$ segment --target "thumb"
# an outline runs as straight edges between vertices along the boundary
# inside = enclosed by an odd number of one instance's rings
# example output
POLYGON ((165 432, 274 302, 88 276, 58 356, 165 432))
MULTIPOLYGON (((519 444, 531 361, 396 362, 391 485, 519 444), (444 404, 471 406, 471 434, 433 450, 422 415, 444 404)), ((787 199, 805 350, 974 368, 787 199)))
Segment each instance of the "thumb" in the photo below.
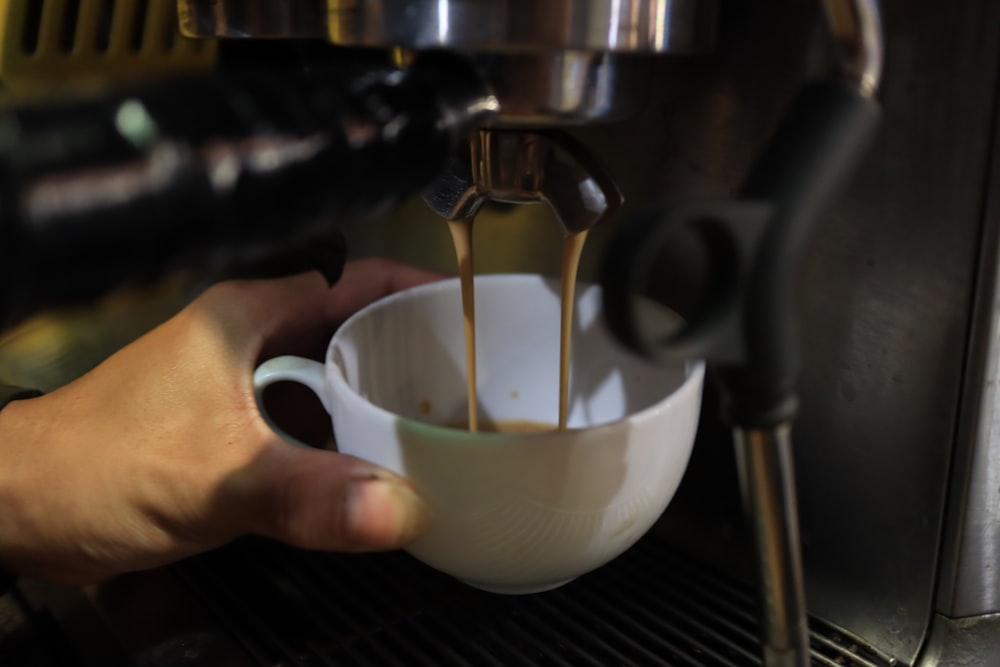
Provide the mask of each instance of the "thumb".
POLYGON ((249 490, 252 500, 243 507, 253 508, 255 516, 250 519, 253 532, 307 549, 342 551, 357 551, 399 548, 417 538, 429 521, 429 509, 409 483, 394 473, 354 457, 333 452, 288 445, 276 453, 276 457, 262 466, 263 472, 249 490))

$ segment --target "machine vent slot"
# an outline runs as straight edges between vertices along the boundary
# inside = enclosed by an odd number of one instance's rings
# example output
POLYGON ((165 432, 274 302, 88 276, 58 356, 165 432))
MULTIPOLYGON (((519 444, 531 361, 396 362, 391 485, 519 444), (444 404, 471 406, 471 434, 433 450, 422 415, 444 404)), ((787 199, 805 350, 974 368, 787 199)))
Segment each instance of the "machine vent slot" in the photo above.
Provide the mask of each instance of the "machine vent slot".
POLYGON ((95 50, 99 53, 106 53, 110 49, 116 5, 116 0, 98 0, 99 3, 97 12, 98 16, 97 23, 97 30, 94 43, 95 50))
POLYGON ((135 0, 135 8, 129 45, 132 51, 137 53, 142 51, 146 37, 146 32, 147 16, 149 12, 149 4, 150 0, 135 0))
MULTIPOLYGON (((523 665, 527 666, 628 665, 684 667, 760 667, 755 597, 748 587, 677 554, 656 538, 647 537, 611 564, 555 591, 529 596, 499 596, 471 589, 403 554, 332 555, 304 552, 263 540, 247 540, 174 567, 184 585, 209 609, 223 630, 235 638, 253 662, 260 665, 390 665, 442 667, 523 665)), ((817 619, 811 619, 813 667, 903 667, 888 656, 817 619)))
MULTIPOLYGON (((94 53, 105 54, 110 51, 115 40, 116 18, 128 21, 124 41, 132 53, 142 53, 150 39, 151 0, 33 0, 26 3, 20 38, 21 51, 25 54, 57 53, 64 56, 85 50, 92 44, 94 53), (85 15, 90 20, 86 22, 88 29, 81 28, 85 15), (52 22, 53 26, 47 26, 45 22, 52 22)), ((179 39, 175 16, 164 16, 162 41, 164 51, 171 51, 179 39)), ((170 0, 162 0, 158 6, 168 14, 175 10, 170 0)))
POLYGON ((32 55, 38 51, 41 31, 42 18, 45 2, 41 0, 27 3, 27 4, 22 34, 21 45, 22 50, 25 54, 32 55))
POLYGON ((45 95, 68 84, 75 90, 99 85, 131 85, 166 77, 207 73, 217 65, 217 41, 210 39, 198 40, 182 38, 178 25, 177 0, 11 0, 6 3, 0 0, 0 15, 6 18, 0 25, 0 83, 4 93, 16 96, 45 95))
POLYGON ((176 20, 165 20, 163 23, 164 30, 163 41, 163 49, 166 51, 172 51, 176 45, 180 36, 176 20))
POLYGON ((76 44, 80 13, 81 4, 81 0, 63 0, 64 4, 63 11, 58 40, 58 48, 61 53, 65 54, 69 54, 73 52, 76 44))

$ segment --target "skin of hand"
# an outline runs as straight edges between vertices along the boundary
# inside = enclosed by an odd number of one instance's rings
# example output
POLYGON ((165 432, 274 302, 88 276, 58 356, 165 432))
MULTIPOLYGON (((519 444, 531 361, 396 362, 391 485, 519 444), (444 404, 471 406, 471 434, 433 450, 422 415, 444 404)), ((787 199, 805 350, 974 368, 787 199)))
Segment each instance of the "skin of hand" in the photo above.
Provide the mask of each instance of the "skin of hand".
POLYGON ((251 372, 261 360, 287 352, 320 358, 336 326, 359 308, 392 292, 442 277, 435 273, 385 260, 349 262, 340 281, 330 289, 318 272, 265 281, 229 281, 211 287, 171 319, 108 358, 91 372, 44 397, 12 402, 0 412, 0 567, 16 574, 71 584, 95 583, 121 573, 160 566, 225 544, 244 534, 262 535, 308 549, 354 551, 398 548, 418 536, 428 519, 427 507, 405 480, 369 463, 331 451, 296 446, 282 440, 265 424, 255 399, 251 372))

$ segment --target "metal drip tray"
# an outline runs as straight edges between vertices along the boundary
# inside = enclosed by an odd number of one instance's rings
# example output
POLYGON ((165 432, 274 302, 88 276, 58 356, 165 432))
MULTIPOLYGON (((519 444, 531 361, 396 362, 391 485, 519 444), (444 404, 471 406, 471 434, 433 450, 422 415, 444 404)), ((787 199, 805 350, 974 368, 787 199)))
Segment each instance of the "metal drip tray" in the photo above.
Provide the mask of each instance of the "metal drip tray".
MULTIPOLYGON (((262 540, 250 540, 176 566, 174 572, 256 664, 270 666, 425 666, 590 665, 666 665, 682 667, 739 667, 760 665, 755 599, 752 591, 674 553, 658 539, 646 538, 611 564, 555 591, 527 596, 501 596, 474 590, 430 569, 405 554, 332 555, 303 552, 262 540)), ((889 658, 815 619, 811 620, 813 664, 828 667, 890 667, 889 658)))

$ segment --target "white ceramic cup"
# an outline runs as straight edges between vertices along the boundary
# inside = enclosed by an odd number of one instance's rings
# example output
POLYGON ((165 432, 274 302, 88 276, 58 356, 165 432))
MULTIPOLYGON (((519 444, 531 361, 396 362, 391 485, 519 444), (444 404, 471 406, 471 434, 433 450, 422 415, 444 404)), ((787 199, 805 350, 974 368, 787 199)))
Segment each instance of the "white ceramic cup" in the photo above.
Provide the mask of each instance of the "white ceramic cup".
MULTIPOLYGON (((501 593, 528 593, 554 588, 615 558, 638 540, 652 526, 671 500, 686 468, 697 426, 705 368, 701 361, 666 369, 648 365, 619 348, 600 319, 600 287, 578 285, 571 368, 569 427, 568 431, 518 434, 472 433, 440 425, 464 422, 467 414, 464 335, 459 281, 455 279, 413 288, 380 300, 352 316, 332 337, 324 364, 297 357, 279 357, 263 362, 254 375, 258 398, 269 384, 291 380, 311 387, 331 415, 338 450, 370 461, 406 477, 429 504, 433 515, 426 532, 407 549, 414 557, 475 587, 501 593)), ((488 275, 475 278, 479 418, 556 423, 558 415, 560 290, 557 282, 533 275, 488 275)), ((650 317, 671 316, 651 308, 650 317)))

